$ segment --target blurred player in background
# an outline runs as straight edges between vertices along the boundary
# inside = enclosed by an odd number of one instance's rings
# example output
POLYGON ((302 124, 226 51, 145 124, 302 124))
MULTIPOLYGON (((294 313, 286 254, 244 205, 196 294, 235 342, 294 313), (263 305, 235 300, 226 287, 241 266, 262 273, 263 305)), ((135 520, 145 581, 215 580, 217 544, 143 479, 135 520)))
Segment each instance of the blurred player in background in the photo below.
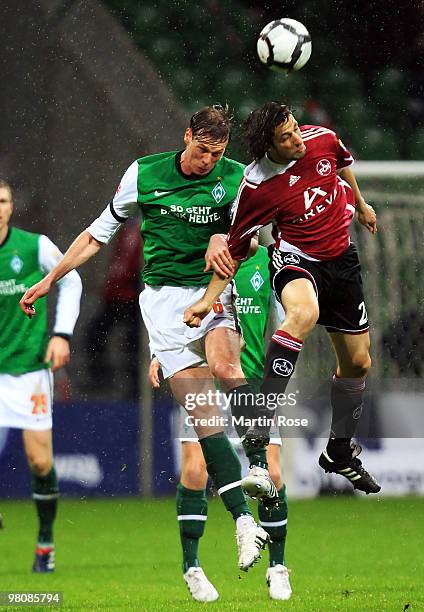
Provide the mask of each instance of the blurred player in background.
MULTIPOLYGON (((143 277, 145 288, 140 297, 140 307, 149 335, 151 349, 159 361, 177 402, 185 406, 187 394, 214 393, 214 376, 219 380, 223 389, 232 392, 232 410, 246 417, 245 408, 239 401, 250 389, 245 380, 240 363, 240 343, 231 308, 232 288, 227 289, 199 330, 188 330, 182 320, 184 308, 201 296, 210 277, 210 265, 205 268, 204 255, 210 236, 229 231, 229 210, 235 199, 243 172, 242 165, 223 156, 230 137, 231 119, 223 106, 203 107, 193 115, 184 135, 185 149, 178 152, 162 153, 141 158, 132 163, 124 175, 113 199, 100 216, 76 238, 59 265, 41 281, 29 289, 21 300, 21 307, 26 314, 32 315, 34 301, 48 293, 52 285, 70 270, 80 265, 96 254, 114 235, 125 221, 140 208, 143 219, 141 229, 144 245, 144 262, 143 277)), ((195 428, 204 454, 208 471, 222 500, 236 522, 237 541, 239 550, 239 567, 245 571, 256 561, 269 536, 253 519, 241 486, 241 464, 219 421, 220 415, 219 406, 212 402, 205 406, 197 402, 192 414, 197 419, 195 428)), ((257 487, 256 492, 274 503, 278 502, 278 493, 268 474, 265 448, 258 448, 248 443, 245 452, 256 472, 252 476, 257 487)), ((239 435, 243 435, 249 427, 242 426, 239 435)), ((219 264, 225 268, 225 257, 219 264)))
MULTIPOLYGON (((368 320, 363 293, 359 261, 355 246, 350 243, 349 228, 356 209, 358 221, 374 234, 377 230, 375 211, 363 199, 350 166, 354 159, 332 130, 322 127, 309 125, 300 127, 288 107, 275 102, 269 102, 252 112, 245 124, 245 136, 254 161, 246 168, 227 241, 210 256, 217 262, 229 253, 237 266, 248 254, 250 236, 263 226, 273 221, 275 242, 270 265, 272 287, 286 314, 285 320, 273 336, 267 352, 262 390, 266 394, 272 391, 284 392, 293 372, 304 341, 317 323, 325 326, 330 336, 337 358, 337 367, 333 379, 331 398, 333 412, 330 439, 319 460, 320 466, 326 471, 344 475, 357 489, 370 493, 377 493, 381 487, 365 469, 357 457, 362 448, 351 440, 361 415, 366 376, 370 367, 368 320)), ((215 273, 204 296, 185 313, 185 320, 189 326, 198 326, 228 282, 226 265, 219 275, 215 273)), ((256 433, 259 440, 267 435, 266 428, 258 424, 256 433)))
MULTIPOLYGON (((197 581, 187 580, 188 575, 195 576, 201 566, 198 556, 199 540, 204 533, 206 524, 208 505, 206 490, 208 475, 204 458, 193 428, 184 421, 181 434, 182 450, 181 474, 176 496, 177 516, 183 555, 183 573, 194 599, 205 602, 214 601, 218 598, 218 592, 208 580, 197 581)), ((241 365, 246 378, 256 391, 262 378, 265 358, 264 337, 269 321, 284 318, 273 315, 275 300, 272 294, 269 277, 267 248, 259 246, 257 253, 242 264, 235 278, 237 294, 236 303, 238 318, 245 346, 241 354, 241 365)), ((258 507, 260 523, 270 536, 269 549, 269 567, 266 574, 270 597, 274 599, 287 600, 291 595, 291 589, 284 557, 287 527, 288 505, 285 485, 283 483, 281 469, 281 438, 277 427, 273 426, 270 433, 270 442, 267 448, 267 456, 269 473, 277 489, 280 501, 277 507, 268 510, 261 502, 258 507)), ((150 364, 149 378, 154 388, 159 388, 160 384, 158 373, 160 366, 158 359, 154 358, 150 364)), ((229 438, 234 443, 237 439, 229 438)))
POLYGON ((53 378, 51 373, 67 364, 70 358, 70 340, 78 316, 82 287, 79 275, 74 271, 65 276, 59 284, 55 321, 52 338, 48 340, 47 309, 47 300, 43 299, 39 302, 37 319, 31 320, 24 316, 19 306, 19 299, 29 287, 53 269, 62 256, 59 250, 46 236, 28 232, 9 225, 13 209, 11 187, 4 181, 0 179, 0 309, 1 313, 0 332, 0 427, 22 429, 24 449, 32 476, 32 491, 39 519, 38 540, 33 567, 34 572, 52 572, 55 568, 53 526, 56 514, 59 492, 57 478, 53 460, 52 437, 52 402, 53 378))
POLYGON ((112 385, 118 386, 121 396, 133 400, 139 398, 138 369, 140 319, 139 315, 138 298, 140 290, 141 241, 139 225, 135 218, 125 224, 114 242, 114 248, 108 267, 108 273, 102 295, 103 300, 98 312, 86 328, 86 347, 90 357, 88 367, 91 388, 93 379, 104 390, 110 390, 112 385), (119 368, 116 367, 115 353, 107 344, 107 335, 118 326, 122 334, 122 351, 119 368))

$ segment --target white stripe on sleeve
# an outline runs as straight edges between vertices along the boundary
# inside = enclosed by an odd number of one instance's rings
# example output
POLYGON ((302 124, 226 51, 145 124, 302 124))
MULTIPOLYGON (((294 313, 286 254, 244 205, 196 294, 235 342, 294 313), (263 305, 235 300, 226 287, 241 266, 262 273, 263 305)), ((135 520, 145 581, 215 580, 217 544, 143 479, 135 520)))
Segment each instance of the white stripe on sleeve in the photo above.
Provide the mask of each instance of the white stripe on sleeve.
POLYGON ((134 161, 129 167, 123 176, 111 203, 105 209, 101 214, 86 230, 98 241, 104 243, 108 243, 118 230, 126 219, 136 214, 138 207, 137 201, 138 197, 138 162, 134 161))
MULTIPOLYGON (((55 321, 53 333, 60 333, 72 335, 80 310, 80 301, 82 290, 82 283, 79 275, 74 269, 57 282, 58 290, 55 321)), ((45 274, 49 273, 60 261, 63 256, 57 246, 45 235, 41 235, 39 241, 38 255, 40 270, 45 274)))

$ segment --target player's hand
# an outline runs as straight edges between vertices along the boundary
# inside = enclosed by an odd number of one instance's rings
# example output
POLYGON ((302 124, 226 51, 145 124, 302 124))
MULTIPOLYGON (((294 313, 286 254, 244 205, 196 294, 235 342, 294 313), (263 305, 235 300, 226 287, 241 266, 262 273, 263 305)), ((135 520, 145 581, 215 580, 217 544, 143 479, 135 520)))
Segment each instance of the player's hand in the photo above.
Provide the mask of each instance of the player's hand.
POLYGON ((377 217, 374 208, 364 202, 364 204, 357 212, 357 218, 359 222, 365 227, 373 234, 377 234, 377 217))
POLYGON ((216 234, 210 237, 208 248, 205 255, 206 266, 204 271, 207 272, 213 269, 219 277, 223 279, 230 278, 234 275, 234 266, 224 234, 216 234))
POLYGON ((200 327, 202 321, 207 315, 211 311, 212 307, 207 304, 201 299, 194 304, 190 307, 186 308, 184 312, 183 321, 188 327, 192 328, 196 327, 200 327))
POLYGON ((25 293, 21 299, 19 303, 22 310, 30 319, 36 312, 36 311, 33 305, 36 301, 38 299, 48 294, 50 290, 51 286, 51 281, 46 277, 28 289, 25 293))
POLYGON ((149 380, 153 388, 159 388, 160 386, 159 371, 161 367, 160 364, 159 360, 155 357, 153 357, 150 363, 148 375, 149 376, 149 380))
POLYGON ((66 365, 70 360, 70 344, 68 340, 59 336, 53 336, 49 341, 45 357, 45 362, 51 362, 51 367, 52 371, 58 370, 60 368, 66 365))

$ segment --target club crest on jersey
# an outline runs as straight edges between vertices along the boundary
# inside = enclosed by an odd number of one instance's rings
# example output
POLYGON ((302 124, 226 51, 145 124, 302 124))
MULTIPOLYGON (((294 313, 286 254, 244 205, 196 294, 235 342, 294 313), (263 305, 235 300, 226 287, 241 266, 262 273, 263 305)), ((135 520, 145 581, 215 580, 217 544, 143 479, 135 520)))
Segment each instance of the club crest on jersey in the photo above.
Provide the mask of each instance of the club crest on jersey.
POLYGON ((332 169, 330 160, 325 159, 321 159, 317 164, 316 169, 318 173, 322 176, 328 176, 331 172, 332 169))
POLYGON ((257 292, 265 282, 259 271, 256 271, 254 275, 251 277, 250 281, 255 291, 257 292))
POLYGON ((300 257, 296 254, 292 253, 288 253, 290 254, 285 255, 283 259, 284 262, 288 264, 299 264, 300 262, 300 257))
POLYGON ((291 175, 289 179, 289 187, 293 186, 301 177, 299 176, 291 175))
POLYGON ((290 376, 294 368, 293 364, 289 361, 281 358, 276 358, 273 363, 272 368, 276 375, 286 377, 290 376))
POLYGON ((10 266, 13 271, 17 274, 19 274, 22 269, 23 265, 23 262, 16 254, 12 259, 10 263, 10 266))
POLYGON ((221 183, 222 182, 218 182, 214 187, 211 193, 216 203, 218 203, 223 199, 226 194, 226 192, 221 183))

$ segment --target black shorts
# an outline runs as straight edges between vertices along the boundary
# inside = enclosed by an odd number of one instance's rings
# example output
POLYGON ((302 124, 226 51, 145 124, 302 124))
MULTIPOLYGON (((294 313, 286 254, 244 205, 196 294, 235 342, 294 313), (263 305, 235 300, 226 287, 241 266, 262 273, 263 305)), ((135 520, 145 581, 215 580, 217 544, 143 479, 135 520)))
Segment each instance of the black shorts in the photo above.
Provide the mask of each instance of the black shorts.
POLYGON ((318 298, 320 314, 318 324, 325 326, 328 332, 340 332, 350 334, 359 334, 367 332, 369 328, 367 313, 363 294, 360 264, 355 246, 351 244, 345 252, 337 258, 327 261, 311 261, 295 253, 279 251, 272 246, 269 249, 270 262, 269 267, 272 286, 276 297, 281 302, 281 291, 287 283, 298 278, 306 278, 311 280, 318 298))

